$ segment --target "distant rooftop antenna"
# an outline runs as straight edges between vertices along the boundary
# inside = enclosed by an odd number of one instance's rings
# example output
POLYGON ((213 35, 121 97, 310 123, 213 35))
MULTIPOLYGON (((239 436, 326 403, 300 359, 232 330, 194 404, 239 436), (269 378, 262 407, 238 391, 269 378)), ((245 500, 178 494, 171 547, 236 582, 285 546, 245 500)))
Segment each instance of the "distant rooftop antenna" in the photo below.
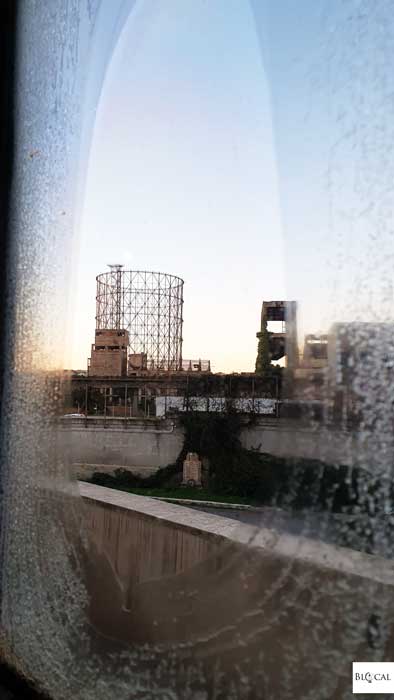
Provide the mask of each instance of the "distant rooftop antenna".
POLYGON ((111 271, 112 284, 115 298, 114 311, 114 327, 119 330, 121 326, 122 310, 122 271, 123 265, 119 264, 109 264, 111 271))

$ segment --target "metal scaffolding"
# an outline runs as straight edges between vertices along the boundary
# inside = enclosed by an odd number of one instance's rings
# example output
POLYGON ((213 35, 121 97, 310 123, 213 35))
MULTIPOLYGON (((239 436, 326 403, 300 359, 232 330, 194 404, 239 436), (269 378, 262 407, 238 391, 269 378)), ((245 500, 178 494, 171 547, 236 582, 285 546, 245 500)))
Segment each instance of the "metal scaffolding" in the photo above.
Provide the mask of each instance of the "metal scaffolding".
POLYGON ((110 265, 111 270, 96 277, 97 288, 96 295, 96 329, 126 329, 129 334, 129 354, 146 354, 148 371, 175 371, 182 368, 183 285, 184 281, 178 277, 164 273, 144 271, 124 271, 120 265, 110 265))

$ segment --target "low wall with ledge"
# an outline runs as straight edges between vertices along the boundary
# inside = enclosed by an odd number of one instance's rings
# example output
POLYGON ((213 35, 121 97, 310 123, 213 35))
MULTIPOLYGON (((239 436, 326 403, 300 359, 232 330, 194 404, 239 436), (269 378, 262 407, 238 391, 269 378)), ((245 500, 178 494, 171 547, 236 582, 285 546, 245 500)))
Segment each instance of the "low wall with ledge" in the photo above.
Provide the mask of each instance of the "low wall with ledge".
POLYGON ((218 669, 234 678, 236 688, 242 676, 247 678, 256 698, 263 688, 265 697, 294 697, 345 698, 351 696, 351 661, 392 660, 394 653, 393 617, 394 613, 394 567, 392 561, 315 541, 242 524, 215 515, 87 484, 80 484, 85 504, 85 529, 91 545, 90 614, 94 625, 105 635, 132 643, 153 644, 155 649, 174 650, 195 665, 201 663, 207 673, 218 669), (375 632, 374 644, 370 641, 373 628, 375 632))
MULTIPOLYGON (((61 420, 58 433, 58 439, 69 463, 75 465, 74 470, 77 477, 88 478, 95 471, 112 473, 119 468, 126 468, 145 476, 154 473, 158 468, 166 466, 175 462, 183 446, 184 432, 177 419, 147 419, 87 418, 71 418, 61 420)), ((264 418, 259 420, 249 427, 245 427, 241 433, 241 441, 246 448, 282 457, 296 457, 312 459, 322 459, 329 463, 352 464, 352 456, 357 453, 354 435, 337 431, 313 430, 294 420, 264 418)))

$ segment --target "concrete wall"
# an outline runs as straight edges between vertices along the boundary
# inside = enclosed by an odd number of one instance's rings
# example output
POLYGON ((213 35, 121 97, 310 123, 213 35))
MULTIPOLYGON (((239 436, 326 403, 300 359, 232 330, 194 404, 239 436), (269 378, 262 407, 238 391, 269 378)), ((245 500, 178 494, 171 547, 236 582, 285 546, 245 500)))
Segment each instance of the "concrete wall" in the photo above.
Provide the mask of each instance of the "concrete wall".
POLYGON ((105 422, 99 419, 80 419, 64 419, 58 432, 58 439, 69 463, 82 465, 77 469, 77 475, 88 476, 94 471, 112 471, 117 468, 128 467, 137 473, 148 475, 154 472, 161 466, 166 466, 176 460, 183 445, 183 431, 175 426, 172 420, 128 420, 125 426, 124 419, 109 419, 105 422))
POLYGON ((332 464, 351 464, 356 453, 354 435, 336 430, 327 430, 321 425, 314 430, 294 421, 282 419, 274 420, 270 422, 266 420, 244 429, 241 435, 242 444, 248 449, 257 449, 261 452, 265 452, 280 457, 296 457, 312 459, 319 459, 332 464))
MULTIPOLYGON (((59 433, 61 444, 68 453, 68 461, 78 465, 76 475, 81 478, 90 476, 94 471, 111 472, 118 468, 127 467, 140 474, 147 475, 162 467, 175 462, 183 445, 183 429, 172 420, 142 419, 131 419, 126 422, 122 419, 110 418, 106 420, 90 418, 86 420, 82 419, 63 419, 59 433)), ((354 435, 337 432, 307 429, 294 421, 287 421, 283 419, 263 419, 250 428, 245 428, 240 436, 245 447, 283 457, 300 457, 322 459, 330 463, 351 464, 357 452, 354 435)))
POLYGON ((314 698, 335 700, 351 697, 351 661, 356 660, 392 660, 394 653, 393 622, 394 618, 393 567, 389 561, 315 541, 251 527, 225 518, 83 483, 80 490, 86 502, 85 527, 91 546, 91 573, 88 577, 91 600, 89 615, 96 629, 109 637, 133 643, 150 644, 151 655, 172 652, 173 668, 167 682, 178 684, 176 697, 184 697, 190 670, 199 664, 199 679, 220 694, 226 683, 233 683, 231 697, 314 698), (380 629, 373 646, 368 642, 370 621, 380 629), (247 681, 249 690, 247 696, 241 693, 247 681))

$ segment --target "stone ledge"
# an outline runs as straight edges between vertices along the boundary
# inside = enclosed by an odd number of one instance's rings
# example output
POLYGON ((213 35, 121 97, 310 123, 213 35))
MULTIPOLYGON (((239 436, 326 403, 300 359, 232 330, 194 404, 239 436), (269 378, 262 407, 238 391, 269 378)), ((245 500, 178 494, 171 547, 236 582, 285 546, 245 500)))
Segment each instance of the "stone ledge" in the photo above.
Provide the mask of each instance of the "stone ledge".
POLYGON ((162 497, 152 496, 153 499, 171 503, 189 506, 201 505, 214 508, 218 508, 240 510, 255 512, 260 512, 263 510, 267 510, 262 508, 251 506, 246 504, 228 503, 223 502, 209 501, 198 499, 188 499, 180 498, 162 497))
POLYGON ((271 529, 252 526, 223 517, 143 496, 122 492, 108 488, 80 482, 79 487, 81 496, 87 499, 138 513, 146 517, 209 536, 225 539, 237 544, 250 546, 254 549, 260 549, 264 555, 274 556, 289 561, 300 561, 314 565, 324 569, 328 569, 392 586, 394 585, 394 562, 390 560, 300 536, 281 533, 271 529))

